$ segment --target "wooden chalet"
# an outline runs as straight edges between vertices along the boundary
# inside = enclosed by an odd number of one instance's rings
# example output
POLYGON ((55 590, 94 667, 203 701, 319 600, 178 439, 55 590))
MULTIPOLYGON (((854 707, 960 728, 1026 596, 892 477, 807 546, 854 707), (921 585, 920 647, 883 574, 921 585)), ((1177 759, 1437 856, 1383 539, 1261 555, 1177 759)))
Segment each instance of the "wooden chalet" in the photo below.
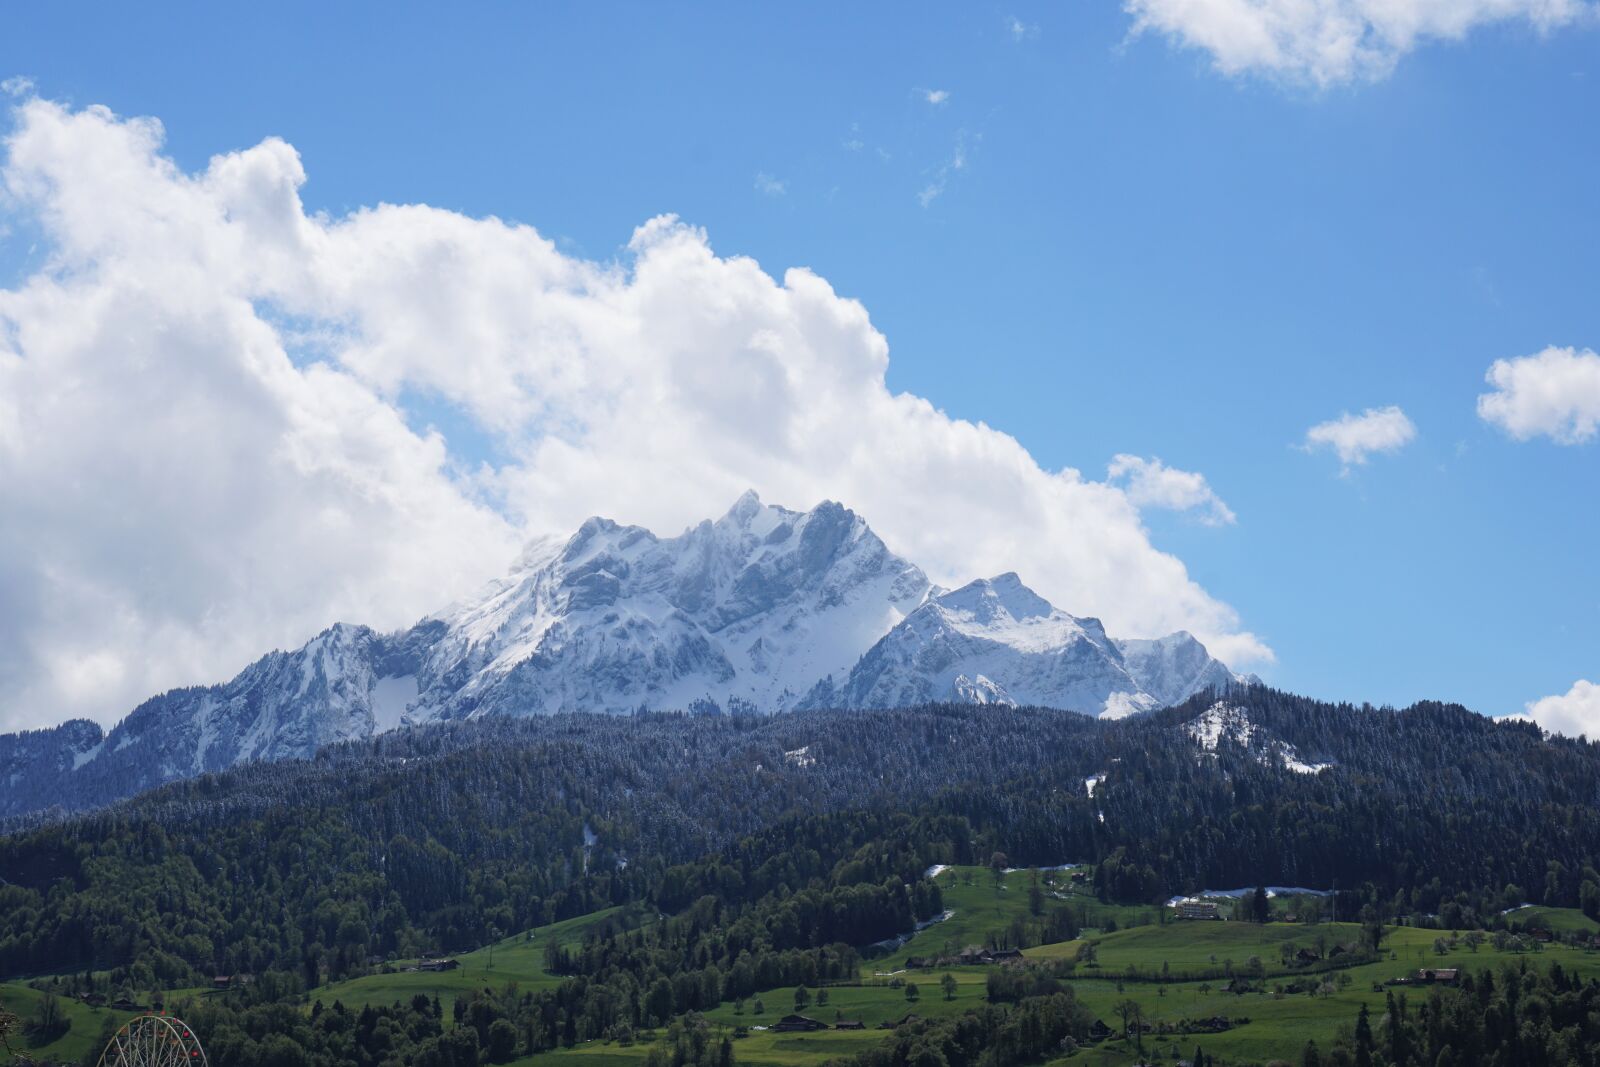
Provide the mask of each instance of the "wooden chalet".
POLYGON ((1459 970, 1455 968, 1425 968, 1417 971, 1413 977, 1412 981, 1418 984, 1455 984, 1459 977, 1459 970))
POLYGON ((824 1030, 828 1029, 826 1023, 797 1014, 787 1014, 769 1029, 775 1032, 799 1032, 824 1030))
POLYGON ((453 958, 433 958, 419 960, 418 970, 430 972, 440 972, 454 970, 460 967, 459 961, 453 958))

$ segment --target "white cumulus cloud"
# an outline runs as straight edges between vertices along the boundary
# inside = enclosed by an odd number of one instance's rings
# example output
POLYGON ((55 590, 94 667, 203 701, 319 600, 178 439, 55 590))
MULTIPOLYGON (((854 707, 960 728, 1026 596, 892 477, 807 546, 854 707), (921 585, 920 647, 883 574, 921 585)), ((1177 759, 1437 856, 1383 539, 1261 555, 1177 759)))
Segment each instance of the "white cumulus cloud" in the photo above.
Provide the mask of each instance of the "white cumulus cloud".
POLYGON ((1200 521, 1208 525, 1229 525, 1236 521, 1235 514, 1209 485, 1204 475, 1168 467, 1158 458, 1147 459, 1130 454, 1117 454, 1108 467, 1108 482, 1120 485, 1132 503, 1139 507, 1155 507, 1173 510, 1196 512, 1200 521))
POLYGON ((1486 373, 1486 380, 1495 390, 1477 398, 1478 416, 1521 441, 1542 435, 1562 444, 1576 444, 1593 439, 1600 430, 1600 356, 1593 351, 1551 346, 1532 356, 1497 360, 1486 373))
POLYGON ((1595 19, 1596 7, 1585 0, 1125 0, 1125 9, 1134 18, 1134 33, 1159 33, 1178 45, 1205 50, 1219 70, 1230 75, 1254 73, 1320 86, 1381 79, 1408 53, 1428 41, 1458 41, 1480 27, 1511 22, 1542 32, 1595 19))
POLYGON ((1365 463, 1371 455, 1396 452, 1416 437, 1416 427, 1397 405, 1382 408, 1369 408, 1359 415, 1344 413, 1339 418, 1315 425, 1307 431, 1304 446, 1307 450, 1330 449, 1336 453, 1345 471, 1365 463))
POLYGON ((421 206, 380 205, 337 217, 306 213, 298 195, 306 173, 291 146, 273 138, 188 174, 163 155, 161 125, 29 98, 17 107, 2 169, 6 214, 26 219, 50 244, 49 263, 0 296, 0 729, 43 724, 73 713, 110 721, 165 687, 224 679, 267 648, 295 646, 336 619, 400 628, 502 572, 526 537, 565 533, 595 513, 670 533, 723 510, 745 488, 796 508, 835 498, 860 511, 891 545, 947 584, 1013 569, 1066 610, 1102 617, 1115 634, 1142 637, 1188 628, 1235 665, 1271 655, 1173 556, 1153 547, 1127 488, 1039 465, 1011 435, 946 415, 926 399, 887 388, 888 344, 860 305, 805 268, 772 277, 750 258, 716 255, 703 232, 665 216, 640 225, 620 262, 574 259, 530 227, 421 206), (429 428, 432 417, 479 440, 466 446, 429 428))
POLYGON ((951 95, 948 90, 938 89, 927 89, 921 91, 923 97, 926 102, 933 105, 940 105, 948 101, 951 95))
POLYGON ((1592 739, 1600 739, 1600 686, 1585 680, 1579 680, 1564 694, 1548 696, 1527 704, 1524 717, 1530 719, 1547 731, 1573 737, 1585 735, 1592 739))

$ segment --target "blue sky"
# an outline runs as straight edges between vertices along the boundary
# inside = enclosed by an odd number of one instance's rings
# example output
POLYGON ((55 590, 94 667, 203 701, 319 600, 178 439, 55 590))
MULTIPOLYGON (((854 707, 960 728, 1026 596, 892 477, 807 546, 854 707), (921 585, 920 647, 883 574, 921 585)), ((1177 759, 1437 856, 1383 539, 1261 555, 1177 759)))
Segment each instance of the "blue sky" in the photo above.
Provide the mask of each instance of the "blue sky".
MULTIPOLYGON (((245 9, 11 6, 0 39, 0 76, 26 75, 44 99, 161 119, 167 154, 186 171, 275 135, 300 152, 305 208, 338 217, 366 205, 417 203, 529 224, 579 260, 622 261, 635 226, 666 212, 704 230, 719 256, 751 256, 771 275, 806 266, 864 306, 890 345, 888 386, 1013 435, 1046 470, 1072 466, 1097 479, 1116 453, 1144 455, 1204 476, 1238 521, 1206 526, 1190 512, 1146 512, 1151 538, 1274 650, 1268 680, 1319 697, 1387 702, 1450 698, 1499 715, 1600 673, 1600 443, 1515 438, 1476 413, 1490 364, 1558 347, 1600 348, 1600 32, 1590 23, 1541 30, 1519 20, 1393 49, 1392 68, 1327 79, 1279 69, 1217 70, 1218 55, 1156 30, 1134 35, 1132 16, 1114 3, 944 6, 611 5, 329 6, 245 9), (1345 471, 1333 453, 1299 448, 1313 424, 1394 404, 1412 421, 1415 440, 1345 471)), ((441 403, 426 408, 460 465, 496 459, 493 435, 441 403)), ((0 244, 0 281, 27 276, 43 257, 22 217, 0 244)))

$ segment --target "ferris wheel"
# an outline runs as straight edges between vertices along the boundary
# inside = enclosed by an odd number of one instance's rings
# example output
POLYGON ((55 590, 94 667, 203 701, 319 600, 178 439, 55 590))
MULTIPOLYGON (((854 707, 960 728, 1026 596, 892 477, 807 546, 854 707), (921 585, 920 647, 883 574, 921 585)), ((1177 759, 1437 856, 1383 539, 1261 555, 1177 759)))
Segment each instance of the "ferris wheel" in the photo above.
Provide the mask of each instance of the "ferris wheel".
POLYGON ((162 1015, 143 1015, 131 1020, 116 1032, 100 1057, 99 1067, 184 1067, 190 1065, 209 1067, 207 1059, 198 1039, 186 1024, 178 1019, 162 1015))

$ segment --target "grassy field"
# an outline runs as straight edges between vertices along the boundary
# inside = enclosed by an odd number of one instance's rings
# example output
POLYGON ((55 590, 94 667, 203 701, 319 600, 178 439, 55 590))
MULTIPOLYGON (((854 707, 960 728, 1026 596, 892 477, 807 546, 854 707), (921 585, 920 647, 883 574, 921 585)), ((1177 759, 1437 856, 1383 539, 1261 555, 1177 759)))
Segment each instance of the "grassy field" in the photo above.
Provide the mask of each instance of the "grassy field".
MULTIPOLYGON (((108 1008, 90 1008, 72 998, 58 997, 58 1003, 71 1024, 67 1033, 56 1041, 36 1047, 24 1040, 14 1043, 18 1051, 25 1052, 34 1059, 44 1061, 77 1061, 85 1057, 89 1050, 99 1046, 108 1019, 117 1028, 140 1013, 118 1011, 108 1008)), ((26 1020, 33 1015, 43 994, 23 983, 2 983, 0 987, 0 1006, 26 1020)))
MULTIPOLYGON (((367 1004, 387 1004, 408 1000, 419 993, 438 997, 447 1014, 458 995, 466 991, 488 987, 500 988, 513 981, 526 990, 557 986, 561 980, 544 969, 546 945, 552 940, 569 945, 580 943, 585 933, 609 918, 619 916, 626 910, 619 906, 508 937, 495 945, 457 956, 461 966, 456 970, 440 972, 403 971, 375 974, 330 984, 315 991, 312 998, 330 1004, 337 1000, 354 1009, 367 1004)), ((408 960, 396 962, 408 966, 416 961, 408 960)))
MULTIPOLYGON (((1154 1025, 1212 1016, 1250 1020, 1222 1034, 1194 1036, 1149 1034, 1144 1042, 1148 1060, 1192 1055, 1196 1045, 1227 1063, 1263 1063, 1276 1057, 1295 1060, 1308 1037, 1327 1047, 1340 1027, 1352 1024, 1362 1003, 1381 1015, 1387 981, 1429 965, 1476 969, 1522 963, 1541 968, 1556 960, 1579 976, 1600 978, 1600 953, 1551 945, 1538 952, 1497 951, 1487 942, 1473 952, 1463 941, 1441 957, 1433 946, 1441 931, 1391 927, 1378 960, 1315 975, 1283 962, 1282 945, 1316 949, 1358 940, 1359 928, 1352 924, 1253 924, 1237 922, 1159 922, 1159 908, 1100 905, 1059 874, 1046 890, 1047 906, 1072 905, 1094 922, 1078 940, 1026 949, 1029 960, 1076 959, 1086 942, 1095 942, 1097 966, 1079 965, 1068 983, 1093 1013, 1115 1028, 1117 1003, 1133 998, 1154 1025), (1214 969, 1248 970, 1252 956, 1262 961, 1257 991, 1240 995, 1224 992, 1226 978, 1198 976, 1214 969), (1342 974, 1349 978, 1315 994, 1287 991, 1296 982, 1313 989, 1342 974)), ((925 929, 892 955, 865 962, 859 984, 828 987, 826 1004, 811 1003, 803 1013, 831 1026, 840 1019, 860 1020, 867 1030, 777 1034, 765 1028, 795 1009, 794 988, 771 990, 739 1006, 728 1002, 705 1014, 712 1025, 730 1033, 741 1026, 749 1031, 735 1043, 742 1064, 799 1067, 854 1053, 888 1039, 880 1024, 897 1022, 910 1012, 928 1019, 956 1015, 984 1004, 989 967, 963 966, 907 971, 908 957, 939 957, 985 941, 1028 913, 1029 871, 1011 872, 998 887, 986 869, 964 868, 946 871, 938 877, 951 918, 925 929), (948 972, 957 982, 948 1000, 939 979, 948 972), (908 982, 919 988, 916 1000, 907 999, 908 982)), ((549 987, 560 981, 543 969, 545 947, 551 939, 570 945, 621 909, 613 909, 521 934, 461 957, 458 971, 376 974, 317 989, 313 998, 353 1006, 404 1000, 419 993, 439 997, 446 1009, 462 991, 515 982, 525 988, 549 987)), ((30 1052, 40 1059, 77 1060, 95 1045, 107 1018, 120 1025, 130 1015, 62 1000, 73 1027, 59 1042, 30 1052)), ((620 1067, 641 1063, 649 1048, 645 1041, 626 1047, 597 1041, 517 1061, 516 1067, 620 1067)), ((1139 1060, 1134 1044, 1117 1038, 1079 1051, 1057 1064, 1121 1066, 1139 1060)), ((1574 910, 1530 908, 1515 913, 1515 920, 1563 932, 1597 928, 1574 910)), ((20 984, 0 985, 0 1003, 26 1018, 41 994, 20 984)))
POLYGON ((1558 934, 1577 932, 1591 934, 1600 933, 1600 925, 1595 922, 1576 909, 1550 908, 1541 906, 1531 906, 1517 909, 1504 915, 1508 922, 1515 923, 1530 929, 1543 928, 1558 934))
MULTIPOLYGON (((1327 1048, 1341 1027, 1352 1025, 1362 1003, 1381 1015, 1387 988, 1382 984, 1427 966, 1479 969, 1523 962, 1538 968, 1558 959, 1569 972, 1600 979, 1600 954, 1553 945, 1538 953, 1499 952, 1486 943, 1473 953, 1463 942, 1441 957, 1432 948, 1441 931, 1391 927, 1378 960, 1342 970, 1311 974, 1282 962, 1281 944, 1309 948, 1357 941, 1360 931, 1356 924, 1254 924, 1235 922, 1178 922, 1126 925, 1155 916, 1157 909, 1107 907, 1097 921, 1115 920, 1119 929, 1108 933, 1091 927, 1080 940, 1026 950, 1028 959, 1074 958, 1086 940, 1097 942, 1099 968, 1080 967, 1068 983, 1083 1002, 1109 1026, 1118 1026, 1115 1005, 1128 998, 1139 1002, 1149 1022, 1159 1025, 1218 1015, 1250 1021, 1218 1035, 1145 1035, 1145 1059, 1191 1056, 1196 1046, 1228 1063, 1262 1063, 1275 1058, 1297 1059, 1308 1037, 1327 1048), (1223 992, 1227 979, 1185 980, 1183 974, 1232 964, 1242 972, 1252 956, 1260 959, 1265 973, 1257 991, 1240 995, 1223 992), (1315 989, 1342 972, 1350 977, 1325 993, 1286 992, 1297 980, 1315 989), (1136 971, 1149 979, 1097 977, 1099 973, 1136 971), (1168 982, 1158 980, 1164 963, 1174 975, 1168 982)), ((861 1020, 869 1029, 780 1035, 761 1029, 794 1010, 794 989, 771 990, 739 1007, 726 1002, 705 1016, 718 1029, 750 1028, 735 1044, 742 1064, 800 1067, 851 1054, 889 1037, 878 1025, 914 1013, 927 1019, 959 1014, 984 1004, 988 967, 958 967, 905 971, 908 956, 936 956, 985 939, 1027 911, 1028 872, 1013 872, 998 890, 986 869, 959 869, 939 875, 947 906, 956 913, 947 921, 927 928, 891 956, 866 963, 861 985, 829 987, 827 1004, 807 1006, 803 1014, 831 1025, 840 1019, 861 1020), (957 980, 954 998, 946 1001, 939 979, 947 972, 957 980), (918 1000, 907 1000, 905 983, 917 984, 918 1000)), ((517 1067, 563 1064, 614 1067, 641 1063, 649 1047, 645 1042, 626 1047, 595 1040, 575 1048, 520 1060, 517 1067)), ((1058 1060, 1057 1064, 1123 1066, 1140 1060, 1133 1043, 1115 1038, 1058 1060)), ((1539 918, 1553 929, 1588 929, 1580 913, 1552 908, 1539 918)), ((1413 989, 1410 997, 1426 997, 1426 990, 1413 989)), ((1074 904, 1089 899, 1069 892, 1074 904)))

